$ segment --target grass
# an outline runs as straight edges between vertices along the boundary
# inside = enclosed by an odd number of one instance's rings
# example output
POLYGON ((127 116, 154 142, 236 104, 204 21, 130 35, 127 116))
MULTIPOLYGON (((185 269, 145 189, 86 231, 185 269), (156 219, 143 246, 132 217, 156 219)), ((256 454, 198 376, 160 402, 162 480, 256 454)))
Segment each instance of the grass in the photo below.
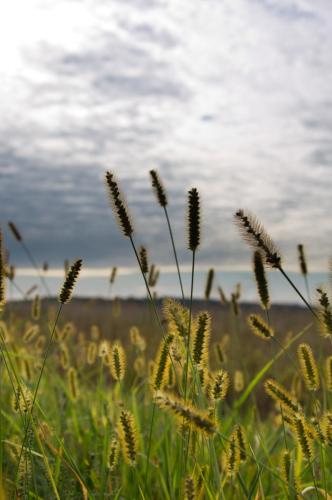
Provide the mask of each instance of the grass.
MULTIPOLYGON (((176 246, 167 214, 170 241, 179 274, 181 301, 164 311, 162 300, 156 300, 143 273, 148 299, 143 301, 121 301, 115 298, 108 301, 76 300, 62 308, 72 291, 74 283, 60 292, 61 307, 50 299, 43 299, 36 314, 36 304, 29 301, 5 304, 4 290, 1 290, 3 307, 0 320, 1 369, 0 460, 0 498, 115 499, 233 499, 332 498, 332 459, 331 364, 325 361, 331 355, 330 306, 328 294, 321 296, 320 308, 308 303, 312 294, 307 290, 306 308, 270 306, 268 298, 268 286, 263 267, 270 264, 285 275, 285 286, 291 283, 272 241, 253 217, 254 238, 250 235, 251 242, 262 258, 258 263, 258 303, 254 305, 243 304, 239 287, 228 304, 195 300, 194 278, 199 227, 189 222, 189 247, 192 251, 192 279, 188 301, 184 300, 176 246), (198 328, 202 328, 202 318, 206 317, 206 310, 209 318, 200 334, 206 341, 194 342, 198 328), (243 383, 234 385, 234 377, 240 374, 243 383), (197 351, 204 345, 204 355, 197 351)), ((114 177, 108 172, 113 206, 121 227, 141 266, 134 243, 134 227, 114 177)), ((161 184, 157 184, 160 204, 165 208, 167 201, 161 184)), ((247 220, 240 210, 241 220, 247 220)))

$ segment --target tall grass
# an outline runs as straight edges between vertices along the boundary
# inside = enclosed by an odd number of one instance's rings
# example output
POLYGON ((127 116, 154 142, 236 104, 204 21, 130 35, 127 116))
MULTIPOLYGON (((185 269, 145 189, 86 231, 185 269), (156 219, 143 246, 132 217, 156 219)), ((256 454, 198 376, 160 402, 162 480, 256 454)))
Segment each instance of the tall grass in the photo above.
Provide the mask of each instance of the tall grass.
MULTIPOLYGON (((330 498, 332 490, 332 460, 331 361, 332 317, 330 296, 327 290, 318 288, 316 308, 311 303, 308 281, 307 301, 285 273, 279 250, 255 217, 242 209, 237 212, 236 219, 246 239, 254 249, 253 265, 260 305, 266 317, 261 317, 257 310, 244 315, 239 285, 229 301, 219 286, 221 322, 216 325, 216 316, 207 311, 197 310, 194 293, 196 253, 200 243, 200 199, 196 188, 188 192, 188 245, 192 259, 190 290, 186 301, 170 222, 168 228, 179 279, 181 302, 168 298, 161 307, 151 292, 149 276, 151 268, 145 247, 136 248, 133 223, 118 184, 112 173, 107 172, 106 181, 114 212, 140 269, 154 317, 153 322, 148 309, 140 314, 142 325, 132 323, 129 332, 127 311, 117 308, 117 337, 111 336, 114 314, 98 327, 98 316, 83 326, 62 316, 62 306, 69 301, 82 263, 78 261, 70 268, 59 296, 60 304, 57 310, 35 298, 30 316, 8 315, 6 309, 6 271, 2 244, 0 255, 0 333, 1 359, 0 498, 167 499, 215 499, 330 498), (284 316, 279 324, 270 297, 265 269, 266 265, 279 270, 302 299, 315 321, 297 331, 287 332, 296 327, 284 316), (314 351, 322 345, 325 356, 319 358, 314 351), (274 343, 274 350, 267 350, 266 345, 274 343)), ((166 209, 167 199, 159 178, 151 174, 159 205, 166 209)), ((206 284, 205 299, 209 300, 213 287, 213 272, 211 268, 206 284)), ((210 301, 204 305, 212 309, 210 301)))

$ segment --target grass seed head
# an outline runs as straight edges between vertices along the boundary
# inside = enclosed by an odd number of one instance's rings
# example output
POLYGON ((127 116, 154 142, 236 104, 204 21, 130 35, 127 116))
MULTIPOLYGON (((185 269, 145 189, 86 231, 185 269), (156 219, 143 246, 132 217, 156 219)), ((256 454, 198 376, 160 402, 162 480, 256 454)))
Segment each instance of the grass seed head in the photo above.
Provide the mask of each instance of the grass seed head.
POLYGON ((317 365, 313 355, 312 348, 307 344, 303 343, 298 346, 298 357, 302 376, 304 380, 306 387, 309 391, 317 391, 320 385, 319 376, 317 365))
POLYGON ((258 292, 260 299, 261 304, 263 309, 268 310, 270 307, 270 303, 268 283, 267 281, 262 254, 260 251, 256 250, 254 253, 253 259, 254 271, 257 287, 258 292))
POLYGON ((119 418, 118 427, 119 433, 122 452, 125 460, 127 464, 131 466, 135 466, 136 464, 138 449, 138 442, 137 431, 135 421, 133 415, 128 411, 122 410, 119 418))
POLYGON ((240 209, 234 215, 236 224, 237 224, 244 239, 253 249, 261 252, 265 260, 266 264, 274 268, 279 268, 281 265, 281 254, 272 240, 256 217, 248 211, 240 209))
POLYGON ((319 297, 320 308, 319 313, 321 331, 323 336, 327 338, 332 338, 332 307, 326 292, 319 288, 317 290, 319 297))
POLYGON ((22 236, 17 227, 14 223, 10 221, 8 224, 10 230, 17 241, 21 242, 23 240, 22 236))
POLYGON ((192 188, 188 193, 188 248, 192 251, 196 251, 199 246, 200 242, 201 235, 200 222, 200 203, 199 194, 196 188, 192 188))
POLYGON ((330 356, 326 358, 325 365, 325 379, 326 387, 328 391, 332 392, 332 356, 330 356))
POLYGON ((207 275, 205 290, 205 294, 204 295, 206 300, 209 300, 210 297, 213 284, 214 276, 214 269, 210 268, 207 275))
POLYGON ((272 328, 258 315, 252 314, 250 314, 248 318, 248 323, 253 333, 264 340, 268 340, 272 338, 274 336, 274 332, 272 328))
POLYGON ((277 383, 274 379, 269 379, 265 381, 264 385, 266 393, 277 402, 282 405, 283 408, 291 413, 301 413, 302 409, 300 405, 296 400, 282 385, 277 383))
POLYGON ((206 312, 201 312, 198 316, 194 332, 192 346, 192 358, 194 364, 200 366, 208 364, 209 346, 209 342, 211 330, 211 317, 209 313, 205 311, 206 312))
POLYGON ((59 301, 62 305, 68 303, 71 299, 75 283, 77 279, 81 269, 82 265, 82 260, 78 258, 72 265, 69 270, 67 274, 61 291, 59 297, 59 301))
POLYGON ((162 341, 159 350, 155 364, 152 383, 154 391, 157 391, 161 389, 165 386, 167 382, 168 370, 170 366, 170 357, 169 350, 174 338, 174 334, 168 334, 162 341))
POLYGON ((140 246, 139 251, 139 256, 141 267, 142 272, 143 274, 147 274, 149 271, 148 258, 147 254, 147 250, 145 246, 140 246))
POLYGON ((305 255, 304 248, 303 244, 298 244, 297 248, 298 250, 298 254, 300 269, 303 276, 306 276, 308 273, 307 264, 305 255))
POLYGON ((294 419, 294 423, 296 434, 297 440, 300 447, 305 458, 310 461, 313 459, 314 448, 313 445, 313 438, 309 431, 308 426, 303 415, 296 415, 294 419))
POLYGON ((153 190, 156 196, 157 200, 161 207, 166 207, 168 203, 166 192, 158 173, 156 170, 150 170, 150 174, 152 185, 153 190))
POLYGON ((124 236, 128 237, 132 237, 134 232, 130 216, 125 202, 123 196, 115 179, 114 174, 109 171, 106 174, 106 182, 109 192, 111 204, 119 226, 124 236))
POLYGON ((120 342, 115 342, 113 345, 111 355, 111 371, 112 377, 117 381, 122 381, 125 375, 126 363, 125 352, 120 342))
POLYGON ((180 421, 184 421, 198 431, 208 435, 213 435, 216 430, 216 424, 206 413, 196 408, 184 401, 176 398, 160 391, 155 394, 155 402, 162 408, 170 412, 177 417, 180 421))

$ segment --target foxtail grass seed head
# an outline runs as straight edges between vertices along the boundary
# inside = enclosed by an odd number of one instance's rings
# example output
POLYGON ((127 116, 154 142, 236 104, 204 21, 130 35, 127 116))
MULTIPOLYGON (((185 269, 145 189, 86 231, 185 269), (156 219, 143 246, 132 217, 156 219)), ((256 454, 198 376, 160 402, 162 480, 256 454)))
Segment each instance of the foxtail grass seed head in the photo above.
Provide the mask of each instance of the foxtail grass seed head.
POLYGON ((302 411, 301 405, 295 399, 282 385, 277 383, 274 379, 269 379, 265 381, 264 385, 266 393, 278 403, 282 405, 283 408, 291 413, 301 413, 302 411))
POLYGON ((137 431, 135 421, 133 415, 128 411, 122 410, 120 416, 118 426, 119 433, 122 452, 125 460, 127 464, 131 466, 135 466, 137 457, 138 449, 138 442, 137 431))
POLYGON ((248 323, 253 333, 257 336, 265 340, 269 340, 270 339, 274 336, 274 332, 272 328, 258 315, 252 314, 250 314, 248 318, 248 323))
POLYGON ((226 447, 225 461, 225 465, 226 473, 228 477, 234 477, 239 472, 240 464, 240 452, 238 444, 237 435, 236 430, 234 430, 226 447))
POLYGON ((6 271, 5 273, 6 265, 3 244, 2 232, 0 227, 0 311, 1 311, 6 301, 6 271))
POLYGON ((258 292, 262 308, 266 310, 270 308, 270 303, 268 283, 267 281, 262 254, 260 251, 255 251, 253 259, 254 271, 257 287, 258 292))
POLYGON ((298 250, 298 254, 299 262, 301 273, 304 277, 305 276, 308 274, 307 263, 305 255, 304 248, 303 244, 298 244, 297 248, 298 250))
POLYGON ((210 389, 210 398, 215 401, 222 400, 226 397, 228 390, 230 382, 229 375, 226 370, 220 369, 215 375, 211 384, 210 389))
POLYGON ((181 421, 186 423, 198 431, 208 435, 213 435, 216 430, 216 423, 209 417, 207 413, 196 408, 184 401, 178 399, 163 392, 159 391, 155 395, 155 401, 158 405, 160 407, 171 413, 181 421))
POLYGON ((215 344, 215 351, 217 359, 219 364, 221 364, 225 363, 227 359, 226 356, 225 351, 221 342, 219 342, 215 344))
POLYGON ((39 325, 32 325, 28 327, 23 336, 23 341, 26 343, 28 343, 35 339, 37 335, 38 335, 40 330, 39 325))
POLYGON ((153 263, 150 267, 148 278, 148 284, 150 288, 154 288, 156 285, 160 275, 160 271, 158 270, 154 264, 153 263))
POLYGON ((9 229, 10 229, 13 235, 17 241, 21 242, 23 239, 21 234, 18 229, 14 223, 10 221, 11 222, 8 222, 9 229))
POLYGON ((118 270, 116 266, 114 266, 111 271, 110 278, 110 284, 114 284, 117 274, 117 270, 118 270))
POLYGON ((125 375, 126 363, 125 352, 122 346, 119 342, 115 342, 112 347, 111 360, 111 374, 115 381, 122 381, 125 375))
POLYGON ((240 456, 240 460, 242 463, 246 462, 247 458, 247 442, 244 429, 241 425, 240 426, 239 424, 235 426, 235 430, 234 430, 237 442, 237 445, 239 449, 240 456))
POLYGON ((306 387, 309 391, 317 391, 320 385, 318 369, 313 354, 311 347, 307 344, 303 343, 298 346, 298 357, 302 376, 304 380, 306 387))
POLYGON ((148 261, 147 250, 145 246, 140 246, 139 251, 139 255, 141 267, 141 269, 144 274, 148 274, 149 270, 148 261))
POLYGON ((188 193, 188 248, 192 251, 196 251, 200 243, 201 234, 200 221, 200 201, 199 194, 196 188, 192 188, 188 193))
POLYGON ((156 196, 157 200, 161 207, 166 207, 168 203, 166 192, 158 173, 156 170, 150 170, 150 174, 152 185, 153 190, 156 196))
POLYGON ((87 361, 88 365, 93 365, 95 362, 97 355, 97 346, 96 342, 92 341, 91 341, 88 346, 87 353, 87 361))
POLYGON ((313 439, 309 432, 308 426, 303 415, 297 415, 294 419, 294 423, 296 434, 297 440, 300 447, 305 458, 310 461, 313 459, 314 448, 313 445, 313 439))
POLYGON ((70 365, 70 361, 68 348, 66 344, 62 343, 60 345, 60 364, 63 370, 65 371, 69 369, 70 365))
POLYGON ((200 366, 207 365, 208 361, 209 347, 209 342, 211 330, 211 317, 209 313, 205 311, 200 313, 198 317, 196 327, 194 331, 192 346, 192 356, 194 364, 200 366))
POLYGON ((190 476, 185 479, 185 500, 196 500, 197 497, 196 496, 194 479, 190 476))
POLYGON ((170 364, 170 359, 169 350, 174 338, 174 335, 170 333, 163 339, 159 350, 155 365, 155 368, 153 376, 153 387, 154 391, 160 390, 166 385, 167 381, 168 371, 170 364))
POLYGON ((117 181, 115 179, 114 174, 108 171, 106 174, 106 183, 108 187, 110 199, 112 207, 120 228, 126 237, 131 237, 134 231, 127 207, 122 194, 120 191, 117 181))
POLYGON ((281 477, 284 482, 287 486, 288 493, 290 498, 294 498, 294 500, 300 500, 302 497, 299 492, 300 490, 297 478, 295 476, 294 466, 292 457, 291 453, 288 449, 286 450, 282 450, 280 457, 280 463, 281 477))
POLYGON ((234 374, 234 388, 235 392, 241 392, 244 388, 244 375, 242 371, 240 370, 236 370, 234 374))
POLYGON ((165 318, 168 323, 169 327, 172 332, 176 332, 180 337, 184 337, 188 334, 189 320, 189 310, 173 299, 165 299, 163 303, 163 314, 165 318))
POLYGON ((227 305, 229 302, 229 301, 226 296, 223 290, 219 285, 218 287, 218 291, 220 298, 220 300, 223 305, 227 305))
POLYGON ((37 294, 36 294, 32 303, 31 314, 31 316, 34 321, 38 321, 40 319, 41 305, 40 296, 37 294))
POLYGON ((281 264, 281 254, 272 240, 256 217, 249 212, 242 209, 239 209, 235 214, 235 220, 245 241, 255 250, 262 251, 266 264, 274 268, 280 268, 281 264))
POLYGON ((332 356, 328 356, 325 362, 325 379, 326 387, 328 391, 332 392, 332 356))
POLYGON ((59 301, 62 305, 68 303, 71 299, 75 283, 77 279, 81 269, 82 265, 82 260, 78 258, 72 265, 69 270, 67 274, 61 291, 59 297, 59 301))
POLYGON ((326 292, 319 288, 317 290, 319 297, 320 309, 319 314, 321 331, 323 336, 327 338, 332 338, 332 307, 326 292))
POLYGON ((208 300, 209 300, 211 293, 213 284, 214 276, 214 269, 210 268, 207 275, 205 290, 205 299, 208 300))
POLYGON ((238 297, 236 293, 232 293, 231 296, 231 300, 232 310, 234 315, 237 316, 239 315, 240 309, 239 311, 238 297))
POLYGON ((68 378, 69 388, 70 394, 73 401, 77 401, 79 394, 78 388, 77 373, 74 367, 70 367, 67 373, 68 378))
POLYGON ((109 449, 108 458, 108 466, 110 471, 113 472, 115 469, 118 463, 119 456, 120 446, 118 439, 114 437, 111 441, 109 449))

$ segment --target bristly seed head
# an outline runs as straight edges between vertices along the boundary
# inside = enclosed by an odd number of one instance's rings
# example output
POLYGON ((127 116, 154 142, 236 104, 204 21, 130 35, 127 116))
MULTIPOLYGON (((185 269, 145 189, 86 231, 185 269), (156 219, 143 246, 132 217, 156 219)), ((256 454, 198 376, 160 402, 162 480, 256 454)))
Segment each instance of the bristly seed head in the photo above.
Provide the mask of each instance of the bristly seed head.
POLYGON ((309 391, 317 391, 320 386, 318 369, 313 354, 311 347, 307 344, 303 343, 298 346, 298 357, 300 365, 301 371, 302 376, 304 380, 306 386, 309 391))
POLYGON ((138 450, 138 443, 137 432, 134 418, 132 414, 128 411, 123 410, 120 415, 119 424, 119 431, 120 439, 122 450, 126 463, 131 466, 135 466, 138 450))
POLYGON ((59 296, 59 300, 61 304, 67 304, 71 299, 74 286, 77 279, 82 266, 82 259, 77 259, 70 268, 67 275, 61 291, 59 296))
POLYGON ((253 333, 257 336, 265 340, 269 340, 270 339, 274 336, 274 332, 272 328, 266 323, 263 320, 259 315, 251 314, 250 314, 248 318, 248 323, 253 333))
POLYGON ((254 267, 254 271, 257 287, 257 288, 261 303, 263 309, 267 310, 270 306, 269 292, 267 279, 266 276, 262 254, 260 251, 256 250, 254 253, 253 261, 254 267))
POLYGON ((330 337, 332 340, 332 307, 329 300, 328 296, 326 292, 319 288, 318 287, 317 291, 319 295, 319 302, 321 307, 319 313, 321 331, 323 336, 327 338, 330 337))
POLYGON ((276 382, 276 381, 272 379, 268 379, 264 384, 265 389, 268 395, 280 404, 288 411, 292 413, 301 413, 302 411, 301 405, 297 402, 295 398, 281 385, 276 382))
POLYGON ((108 171, 106 174, 106 182, 109 189, 109 193, 112 206, 115 215, 118 221, 120 227, 123 233, 127 237, 131 237, 134 231, 129 214, 128 210, 125 203, 122 193, 121 193, 117 182, 114 177, 114 174, 108 171))
POLYGON ((308 273, 307 264, 305 255, 304 251, 304 247, 303 244, 298 244, 297 248, 298 250, 298 255, 300 267, 301 272, 303 276, 306 276, 308 273))
POLYGON ((200 232, 201 234, 200 225, 200 203, 199 194, 196 188, 192 188, 188 193, 188 248, 192 251, 196 251, 200 243, 200 232))
POLYGON ((214 277, 214 269, 212 268, 210 269, 209 269, 206 282, 205 293, 205 299, 208 300, 209 300, 212 288, 214 277))
POLYGON ((149 271, 148 259, 147 255, 147 251, 146 247, 142 245, 139 249, 139 255, 141 267, 141 270, 143 274, 147 274, 149 271))
POLYGON ((156 170, 150 170, 150 174, 152 183, 152 187, 159 203, 162 207, 166 207, 168 203, 166 192, 161 180, 156 170))
POLYGON ((280 268, 281 264, 281 256, 276 246, 261 224, 254 215, 240 208, 234 215, 236 224, 237 224, 243 237, 252 248, 261 252, 265 259, 266 264, 274 268, 280 268))
POLYGON ((17 241, 22 241, 22 236, 18 229, 14 223, 10 221, 9 223, 8 221, 8 225, 12 233, 17 241))

